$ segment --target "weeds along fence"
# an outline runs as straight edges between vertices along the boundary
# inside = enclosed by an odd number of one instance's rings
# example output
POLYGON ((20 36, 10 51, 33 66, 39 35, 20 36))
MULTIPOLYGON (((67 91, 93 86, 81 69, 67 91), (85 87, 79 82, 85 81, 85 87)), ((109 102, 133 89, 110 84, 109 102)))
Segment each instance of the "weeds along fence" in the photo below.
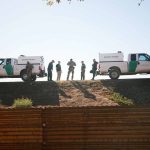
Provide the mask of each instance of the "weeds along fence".
POLYGON ((101 150, 108 149, 106 150, 119 149, 131 149, 133 150, 144 149, 150 150, 150 108, 146 107, 127 107, 129 108, 121 107, 77 107, 73 108, 69 107, 51 107, 53 108, 39 109, 0 109, 0 150, 29 150, 31 149, 40 150, 101 150))

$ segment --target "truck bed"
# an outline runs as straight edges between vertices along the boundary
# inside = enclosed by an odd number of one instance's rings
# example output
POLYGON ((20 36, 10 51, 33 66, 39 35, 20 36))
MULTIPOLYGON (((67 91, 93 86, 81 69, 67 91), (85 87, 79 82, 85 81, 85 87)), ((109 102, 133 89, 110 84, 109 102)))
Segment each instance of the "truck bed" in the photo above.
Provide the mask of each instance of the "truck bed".
POLYGON ((100 67, 100 74, 108 74, 108 70, 113 67, 116 67, 120 69, 122 75, 123 74, 124 74, 128 72, 128 62, 126 61, 116 62, 110 61, 108 62, 101 62, 99 63, 100 67))

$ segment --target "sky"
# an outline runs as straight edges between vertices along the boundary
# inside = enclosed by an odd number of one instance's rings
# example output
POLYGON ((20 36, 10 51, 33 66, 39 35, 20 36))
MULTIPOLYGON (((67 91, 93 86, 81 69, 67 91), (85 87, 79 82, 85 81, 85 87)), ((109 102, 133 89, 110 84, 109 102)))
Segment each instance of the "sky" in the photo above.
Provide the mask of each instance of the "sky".
MULTIPOLYGON (((53 79, 56 80, 56 72, 55 68, 57 61, 61 61, 62 69, 62 80, 66 80, 68 67, 67 62, 72 58, 76 63, 74 80, 80 80, 80 75, 81 61, 83 60, 86 65, 86 79, 91 79, 93 75, 89 73, 92 66, 92 60, 95 58, 98 62, 98 53, 114 53, 118 51, 122 51, 126 61, 128 53, 137 52, 144 52, 150 54, 150 12, 149 14, 150 6, 150 0, 145 0, 139 8, 138 3, 141 0, 85 0, 81 2, 74 0, 70 3, 66 0, 63 1, 59 4, 55 4, 52 6, 48 6, 44 0, 10 0, 12 1, 5 0, 0 0, 0 47, 1 57, 5 58, 9 57, 16 58, 20 55, 33 56, 44 56, 46 71, 49 61, 55 60, 53 75, 53 79)), ((102 78, 97 76, 97 79, 102 78)))

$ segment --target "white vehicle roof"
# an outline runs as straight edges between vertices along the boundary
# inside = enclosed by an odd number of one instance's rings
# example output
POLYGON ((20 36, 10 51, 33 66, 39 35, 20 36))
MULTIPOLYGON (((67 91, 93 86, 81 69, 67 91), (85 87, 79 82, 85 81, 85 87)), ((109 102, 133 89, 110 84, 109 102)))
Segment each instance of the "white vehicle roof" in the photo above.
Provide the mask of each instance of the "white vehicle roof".
POLYGON ((33 64, 37 64, 38 63, 43 64, 44 63, 44 59, 43 56, 26 56, 22 55, 18 57, 18 64, 27 64, 28 61, 33 64))
POLYGON ((102 62, 106 62, 113 61, 114 62, 123 61, 124 57, 123 53, 120 51, 116 52, 118 53, 99 53, 99 61, 102 62))

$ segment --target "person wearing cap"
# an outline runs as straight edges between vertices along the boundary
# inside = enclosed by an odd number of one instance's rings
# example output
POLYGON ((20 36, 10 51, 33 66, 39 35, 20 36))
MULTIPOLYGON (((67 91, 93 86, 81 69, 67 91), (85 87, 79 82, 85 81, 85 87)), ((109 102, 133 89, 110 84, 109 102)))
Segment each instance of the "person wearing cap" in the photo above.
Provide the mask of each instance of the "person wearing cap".
POLYGON ((93 58, 92 71, 93 77, 92 79, 93 81, 96 75, 97 68, 98 62, 94 59, 93 58))
POLYGON ((81 80, 85 80, 85 74, 86 64, 85 66, 84 61, 81 61, 81 80))
POLYGON ((60 61, 58 61, 58 64, 56 66, 57 77, 57 81, 59 81, 61 77, 61 71, 62 73, 60 61))
POLYGON ((49 64, 48 67, 47 72, 48 70, 48 81, 52 81, 52 75, 53 67, 53 63, 56 61, 52 60, 49 64))
POLYGON ((66 64, 69 66, 68 71, 67 80, 69 80, 70 73, 72 73, 72 75, 71 79, 73 80, 74 74, 74 69, 76 65, 76 64, 71 58, 70 61, 66 64))

